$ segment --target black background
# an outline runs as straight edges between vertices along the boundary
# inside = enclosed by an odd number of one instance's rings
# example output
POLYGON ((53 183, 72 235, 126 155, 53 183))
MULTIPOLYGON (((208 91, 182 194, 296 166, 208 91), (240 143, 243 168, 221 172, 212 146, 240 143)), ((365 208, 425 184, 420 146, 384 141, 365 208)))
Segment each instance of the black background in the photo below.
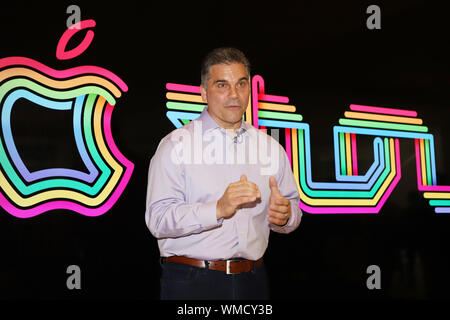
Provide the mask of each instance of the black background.
MULTIPOLYGON (((130 89, 118 101, 112 116, 112 132, 119 150, 136 165, 128 186, 114 207, 102 216, 92 218, 68 211, 53 211, 28 219, 19 219, 0 209, 0 299, 159 299, 159 271, 157 243, 146 227, 144 219, 148 164, 160 140, 174 128, 165 115, 165 82, 199 85, 200 60, 211 49, 221 46, 235 46, 244 51, 252 64, 252 73, 264 76, 267 94, 288 96, 306 122, 311 124, 313 172, 314 181, 333 180, 332 128, 351 103, 416 110, 435 137, 437 180, 440 185, 450 185, 448 166, 450 141, 448 121, 450 51, 448 18, 449 6, 443 2, 415 1, 365 2, 347 1, 243 4, 238 2, 194 4, 185 3, 145 4, 129 1, 123 3, 61 2, 55 5, 41 4, 0 5, 0 57, 23 56, 35 59, 55 69, 65 69, 81 65, 95 65, 109 69, 124 80, 130 89), (66 26, 66 7, 75 3, 81 7, 81 19, 94 19, 97 24, 93 43, 81 56, 61 62, 55 58, 56 45, 66 26), (82 290, 68 290, 66 268, 74 264, 81 267, 82 290), (372 3, 381 7, 381 30, 367 30, 367 8, 372 3)), ((360 298, 364 299, 397 298, 449 298, 450 268, 449 216, 436 214, 417 190, 413 141, 401 139, 402 178, 379 215, 304 215, 299 229, 288 235, 272 234, 265 257, 274 299, 360 298), (373 263, 381 268, 382 290, 368 290, 366 268, 373 263)), ((19 103, 12 113, 12 125, 19 152, 31 170, 60 166, 82 168, 73 140, 70 112, 47 112, 19 103)), ((360 170, 367 169, 372 156, 369 141, 358 140, 360 170)), ((78 35, 70 45, 77 45, 83 35, 78 35)))

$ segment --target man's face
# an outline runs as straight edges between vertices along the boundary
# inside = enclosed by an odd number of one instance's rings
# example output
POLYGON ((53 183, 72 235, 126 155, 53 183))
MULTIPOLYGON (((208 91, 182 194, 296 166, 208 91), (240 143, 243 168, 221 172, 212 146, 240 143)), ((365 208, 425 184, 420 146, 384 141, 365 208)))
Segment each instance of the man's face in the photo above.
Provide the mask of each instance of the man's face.
POLYGON ((202 98, 208 105, 208 111, 212 118, 222 127, 226 129, 239 129, 243 114, 248 106, 250 91, 249 79, 244 64, 238 63, 230 64, 219 64, 211 66, 206 90, 201 84, 201 92, 202 98))

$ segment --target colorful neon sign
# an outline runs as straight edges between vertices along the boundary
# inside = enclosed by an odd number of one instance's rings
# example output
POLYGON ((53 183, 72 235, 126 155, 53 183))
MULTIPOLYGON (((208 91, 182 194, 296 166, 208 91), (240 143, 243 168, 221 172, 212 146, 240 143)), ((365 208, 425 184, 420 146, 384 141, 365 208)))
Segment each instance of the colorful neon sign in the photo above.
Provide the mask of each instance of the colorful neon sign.
MULTIPOLYGON (((335 182, 317 182, 312 180, 311 144, 309 124, 302 122, 303 116, 295 113, 297 107, 289 104, 289 97, 265 94, 264 78, 256 74, 252 79, 251 99, 243 118, 255 127, 264 130, 271 128, 283 129, 285 134, 285 149, 291 164, 300 195, 300 208, 306 212, 314 214, 375 214, 379 212, 391 194, 401 177, 400 148, 399 139, 414 139, 415 143, 417 178, 418 189, 424 192, 424 196, 437 213, 450 213, 450 186, 437 186, 435 160, 434 137, 423 124, 423 120, 417 117, 417 111, 355 105, 350 105, 350 109, 333 129, 335 169, 335 182), (363 174, 359 174, 357 156, 356 135, 367 135, 373 137, 374 160, 369 169, 363 174)), ((177 128, 198 117, 205 106, 200 95, 200 87, 171 83, 166 83, 167 117, 177 128)))
MULTIPOLYGON (((116 100, 129 88, 118 76, 103 68, 95 66, 81 66, 63 70, 52 69, 35 60, 24 57, 9 57, 0 59, 0 163, 1 167, 0 176, 0 206, 12 215, 22 218, 32 217, 50 210, 63 209, 71 210, 87 216, 97 216, 105 213, 114 205, 127 185, 135 166, 121 154, 114 142, 111 131, 111 116, 116 100), (11 113, 15 103, 18 99, 25 99, 40 107, 51 109, 73 111, 73 127, 77 148, 88 173, 66 168, 55 168, 30 172, 22 160, 15 145, 10 123, 11 113)), ((67 29, 59 41, 57 48, 57 58, 62 59, 69 59, 77 56, 87 49, 95 34, 90 30, 80 45, 70 51, 64 51, 68 40, 77 32, 85 28, 95 26, 95 20, 79 21, 80 28, 67 29)))

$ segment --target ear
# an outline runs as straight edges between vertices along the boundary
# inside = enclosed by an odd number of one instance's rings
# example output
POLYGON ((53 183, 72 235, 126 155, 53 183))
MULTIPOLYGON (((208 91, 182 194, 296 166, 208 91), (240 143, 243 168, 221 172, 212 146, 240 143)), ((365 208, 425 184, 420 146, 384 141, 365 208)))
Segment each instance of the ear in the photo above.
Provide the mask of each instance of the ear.
POLYGON ((200 86, 201 91, 201 95, 203 102, 207 103, 207 97, 206 90, 203 85, 202 83, 200 86))

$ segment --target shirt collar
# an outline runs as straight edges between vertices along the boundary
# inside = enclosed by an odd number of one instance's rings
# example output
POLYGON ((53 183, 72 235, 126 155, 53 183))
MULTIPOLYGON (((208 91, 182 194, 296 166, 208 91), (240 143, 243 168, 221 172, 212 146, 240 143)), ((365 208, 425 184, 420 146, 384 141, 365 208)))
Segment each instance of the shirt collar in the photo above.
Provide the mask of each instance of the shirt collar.
MULTIPOLYGON (((202 133, 203 135, 206 131, 211 130, 218 128, 222 128, 224 130, 210 115, 208 111, 208 107, 205 107, 198 118, 202 123, 202 133)), ((245 131, 244 132, 249 130, 251 126, 251 125, 242 119, 241 122, 240 128, 238 130, 242 129, 245 131)))

